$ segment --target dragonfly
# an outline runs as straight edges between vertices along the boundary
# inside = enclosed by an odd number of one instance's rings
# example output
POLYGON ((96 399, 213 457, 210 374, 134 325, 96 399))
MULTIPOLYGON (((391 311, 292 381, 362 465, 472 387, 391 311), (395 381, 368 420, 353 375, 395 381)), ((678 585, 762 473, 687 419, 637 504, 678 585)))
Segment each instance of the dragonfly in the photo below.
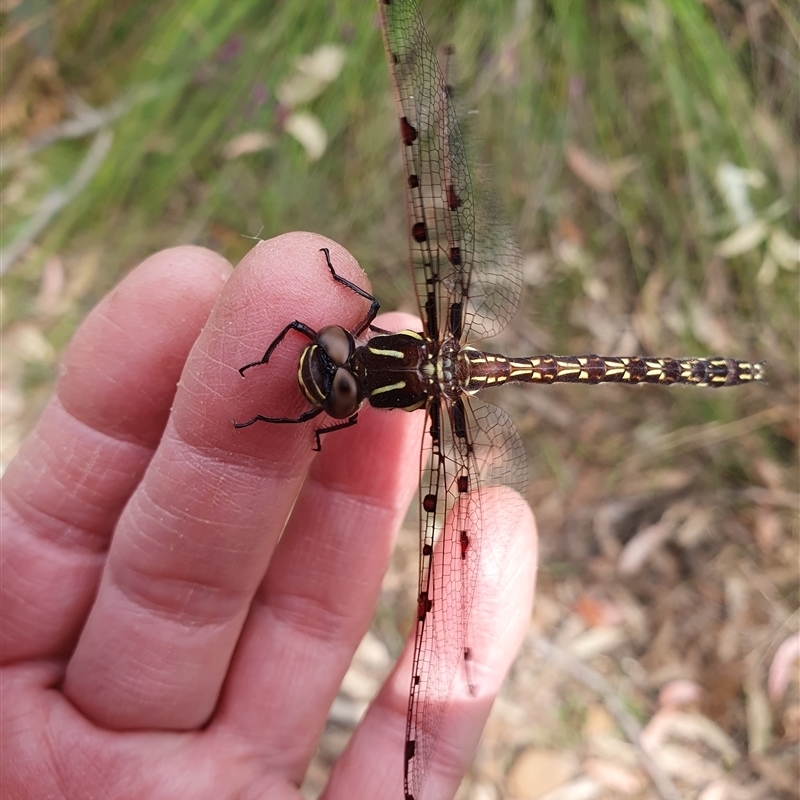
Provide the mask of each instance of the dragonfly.
POLYGON ((764 381, 764 364, 725 358, 659 358, 647 356, 551 355, 512 357, 480 350, 471 343, 499 334, 517 310, 522 288, 520 251, 482 172, 471 166, 453 99, 415 0, 378 0, 379 18, 398 115, 407 208, 411 268, 423 330, 390 332, 372 326, 380 305, 371 294, 338 274, 326 248, 320 252, 333 281, 370 304, 361 323, 350 330, 334 324, 316 330, 296 319, 274 338, 262 357, 240 368, 240 373, 269 362, 274 351, 292 330, 309 340, 299 358, 297 381, 309 409, 295 418, 260 415, 234 425, 244 428, 256 422, 302 424, 324 414, 333 421, 315 428, 315 450, 322 449, 321 437, 355 425, 364 402, 378 409, 422 410, 426 417, 421 454, 418 592, 413 627, 414 646, 403 759, 405 800, 423 800, 423 787, 433 759, 443 712, 460 665, 467 672, 471 657, 469 624, 482 550, 491 546, 491 527, 505 516, 504 530, 519 512, 526 485, 526 455, 520 438, 507 413, 475 396, 480 390, 505 384, 610 383, 726 387, 764 381))

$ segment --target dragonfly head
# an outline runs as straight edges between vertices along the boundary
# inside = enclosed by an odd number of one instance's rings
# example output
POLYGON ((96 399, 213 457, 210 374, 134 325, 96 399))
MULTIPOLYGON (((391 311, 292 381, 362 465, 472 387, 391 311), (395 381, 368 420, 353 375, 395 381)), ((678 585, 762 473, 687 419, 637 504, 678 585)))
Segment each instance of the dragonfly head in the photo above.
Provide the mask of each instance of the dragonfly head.
POLYGON ((336 419, 345 419, 356 413, 363 402, 363 393, 351 369, 350 360, 355 350, 355 342, 353 336, 341 326, 326 326, 317 333, 313 343, 306 347, 300 357, 298 376, 300 388, 305 397, 315 406, 321 406, 328 415, 336 419))

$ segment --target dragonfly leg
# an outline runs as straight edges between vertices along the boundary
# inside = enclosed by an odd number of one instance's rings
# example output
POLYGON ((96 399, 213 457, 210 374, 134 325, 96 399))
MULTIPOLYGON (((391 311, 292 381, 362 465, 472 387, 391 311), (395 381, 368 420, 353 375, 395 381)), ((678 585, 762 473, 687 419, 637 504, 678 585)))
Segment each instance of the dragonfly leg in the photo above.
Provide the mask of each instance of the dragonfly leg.
POLYGON ((290 330, 296 330, 304 335, 308 338, 313 341, 316 336, 316 332, 304 323, 296 320, 287 325, 273 341, 270 345, 261 359, 247 364, 237 370, 243 377, 246 370, 256 366, 268 363, 269 359, 276 348, 290 330))
POLYGON ((325 253, 326 262, 334 279, 347 287, 363 298, 370 301, 371 305, 364 320, 359 325, 352 333, 354 337, 358 337, 371 323, 376 317, 380 307, 376 298, 353 283, 337 274, 332 264, 330 257, 330 253, 328 248, 321 248, 321 252, 325 253))
MULTIPOLYGON (((268 417, 261 415, 257 415, 245 422, 233 422, 234 428, 242 428, 247 427, 259 421, 273 423, 287 423, 292 424, 305 422, 315 417, 323 411, 322 406, 310 409, 296 418, 278 417, 268 417)), ((345 427, 348 423, 345 424, 337 427, 345 427)))
POLYGON ((316 445, 313 449, 318 452, 321 451, 321 443, 320 439, 322 435, 335 431, 344 429, 356 425, 358 414, 355 414, 343 422, 315 429, 316 445))

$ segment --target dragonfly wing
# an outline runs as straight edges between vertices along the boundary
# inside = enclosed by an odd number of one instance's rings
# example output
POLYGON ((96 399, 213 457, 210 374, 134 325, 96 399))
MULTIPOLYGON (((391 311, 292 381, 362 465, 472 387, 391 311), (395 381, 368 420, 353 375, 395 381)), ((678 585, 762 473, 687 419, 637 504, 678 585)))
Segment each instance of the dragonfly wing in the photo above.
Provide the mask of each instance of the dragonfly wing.
POLYGON ((412 266, 420 312, 427 334, 436 341, 446 332, 463 342, 468 334, 484 339, 501 331, 516 309, 521 291, 521 259, 509 226, 505 223, 500 205, 492 196, 478 171, 470 168, 463 132, 445 79, 414 0, 379 1, 381 24, 399 116, 404 164, 412 266))
POLYGON ((522 288, 522 256, 512 231, 504 216, 501 202, 489 187, 484 168, 474 168, 473 173, 475 212, 475 241, 470 294, 464 317, 464 341, 474 341, 493 337, 506 326, 516 311, 520 300, 522 288))
POLYGON ((502 558, 506 545, 493 539, 494 529, 510 531, 525 503, 520 494, 496 492, 497 486, 509 486, 521 492, 526 482, 525 456, 523 446, 508 416, 498 408, 465 396, 453 402, 440 397, 431 400, 428 407, 428 430, 422 452, 423 474, 420 490, 420 558, 414 654, 407 723, 405 761, 405 797, 419 800, 439 735, 443 714, 460 664, 469 683, 468 663, 472 641, 468 630, 483 549, 492 550, 492 558, 502 558))
POLYGON ((410 230, 412 267, 420 310, 428 335, 435 340, 445 329, 451 295, 463 290, 471 262, 474 223, 470 177, 458 124, 445 81, 415 2, 401 0, 387 4, 379 2, 384 40, 395 97, 400 116, 400 130, 405 171, 407 207, 410 230))

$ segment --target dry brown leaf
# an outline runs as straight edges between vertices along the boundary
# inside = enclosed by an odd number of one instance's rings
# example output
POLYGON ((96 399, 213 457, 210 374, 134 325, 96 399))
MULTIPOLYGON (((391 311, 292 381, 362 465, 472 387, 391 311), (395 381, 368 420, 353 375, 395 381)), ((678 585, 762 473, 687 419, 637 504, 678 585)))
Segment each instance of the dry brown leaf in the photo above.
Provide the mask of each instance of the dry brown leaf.
POLYGON ((592 157, 583 149, 572 143, 567 143, 565 147, 565 158, 568 165, 575 175, 588 186, 598 192, 609 193, 617 189, 626 177, 639 167, 639 160, 632 157, 625 157, 612 162, 601 161, 592 157))
POLYGON ((619 610, 614 603, 607 599, 597 597, 583 591, 573 605, 573 611, 581 617, 589 627, 596 627, 618 625, 623 622, 623 618, 619 610))
POLYGON ((46 260, 42 268, 41 282, 38 294, 36 298, 36 308, 39 313, 46 316, 52 314, 58 310, 62 300, 65 282, 64 265, 61 259, 54 254, 46 260))
POLYGON ((559 237, 572 241, 582 247, 585 243, 585 237, 582 229, 570 218, 561 216, 557 221, 556 227, 559 237))
POLYGON ((642 732, 641 745, 649 753, 653 755, 661 750, 668 741, 676 739, 704 745, 718 753, 726 763, 731 764, 739 760, 740 755, 735 743, 725 733, 721 728, 706 717, 698 713, 689 713, 670 710, 659 710, 649 721, 642 732))
POLYGON ((740 227, 717 245, 716 252, 720 257, 729 258, 741 255, 759 246, 767 237, 769 233, 769 227, 766 221, 760 218, 756 219, 740 227))
POLYGON ((621 627, 598 627, 587 631, 574 638, 567 648, 570 653, 583 661, 589 660, 594 657, 612 651, 622 644, 628 641, 628 633, 621 627))
POLYGON ((645 781, 642 775, 632 770, 611 761, 594 758, 587 760, 583 766, 584 772, 589 776, 594 779, 606 789, 613 793, 615 797, 622 795, 629 796, 641 792, 645 786, 645 781))
POLYGON ((753 524, 754 537, 757 544, 762 553, 768 554, 774 551, 782 541, 783 523, 782 515, 776 511, 763 508, 757 508, 753 524))
POLYGON ((613 718, 605 707, 600 703, 593 703, 586 711, 583 729, 583 734, 588 738, 594 738, 598 736, 606 736, 614 733, 617 729, 613 718))
POLYGON ((662 517, 660 521, 642 529, 626 543, 617 561, 617 570, 620 575, 633 575, 639 572, 650 557, 664 544, 672 537, 676 530, 678 524, 677 520, 662 517))
POLYGON ((327 133, 317 117, 307 112, 297 112, 289 115, 284 124, 285 130, 297 140, 305 148, 308 159, 313 162, 319 159, 325 151, 327 146, 327 133))
POLYGON ((704 788, 698 797, 698 800, 731 800, 729 791, 730 787, 727 779, 722 778, 714 781, 704 788))
POLYGON ((639 160, 630 156, 609 162, 596 159, 589 155, 586 151, 574 144, 567 144, 564 149, 564 156, 570 169, 588 186, 598 192, 612 192, 617 189, 624 179, 639 167, 639 160))
POLYGON ((262 151, 268 149, 274 145, 275 141, 273 136, 263 131, 247 131, 238 135, 225 144, 222 151, 223 157, 227 160, 232 160, 243 155, 262 151))
POLYGON ((345 52, 343 48, 331 44, 321 46, 311 53, 298 58, 296 63, 295 72, 281 84, 276 93, 281 103, 290 109, 309 102, 321 94, 325 87, 339 75, 345 59, 345 52))
POLYGON ((789 270, 796 270, 800 261, 800 241, 793 238, 782 228, 776 226, 772 231, 769 241, 769 251, 782 268, 789 270))
POLYGON ((576 772, 579 766, 577 756, 571 752, 530 747, 521 752, 515 760, 508 774, 508 787, 510 796, 522 800, 539 800, 552 790, 568 781, 576 772))

